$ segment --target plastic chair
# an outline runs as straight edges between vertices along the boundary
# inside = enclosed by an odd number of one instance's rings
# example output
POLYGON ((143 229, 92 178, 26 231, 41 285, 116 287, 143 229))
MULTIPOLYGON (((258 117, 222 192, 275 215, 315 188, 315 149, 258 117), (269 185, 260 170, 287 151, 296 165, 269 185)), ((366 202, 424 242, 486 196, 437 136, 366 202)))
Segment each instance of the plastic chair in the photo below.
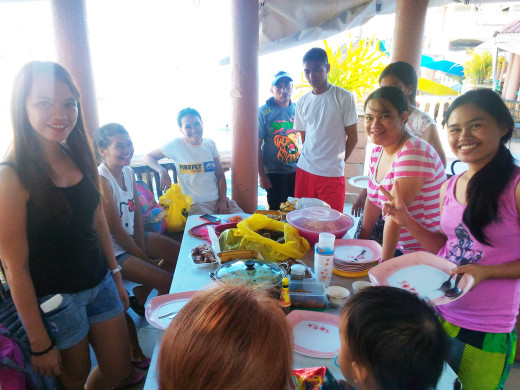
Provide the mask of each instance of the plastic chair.
POLYGON ((464 163, 457 159, 451 163, 450 169, 451 171, 451 176, 459 174, 464 172, 468 170, 468 165, 465 163, 464 163))

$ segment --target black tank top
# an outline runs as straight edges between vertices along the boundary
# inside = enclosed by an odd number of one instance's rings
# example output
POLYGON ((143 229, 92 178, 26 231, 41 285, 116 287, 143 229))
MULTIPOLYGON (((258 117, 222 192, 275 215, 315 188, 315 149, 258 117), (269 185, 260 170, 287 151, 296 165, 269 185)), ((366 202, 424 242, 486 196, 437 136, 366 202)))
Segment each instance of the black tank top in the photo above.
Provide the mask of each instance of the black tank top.
POLYGON ((29 268, 37 296, 41 297, 48 294, 65 293, 73 293, 97 286, 107 272, 108 266, 100 247, 97 233, 94 228, 94 213, 100 202, 100 195, 84 174, 82 180, 72 187, 58 188, 71 209, 71 216, 65 222, 61 219, 53 216, 47 216, 30 198, 27 204, 27 233, 29 249, 29 268))

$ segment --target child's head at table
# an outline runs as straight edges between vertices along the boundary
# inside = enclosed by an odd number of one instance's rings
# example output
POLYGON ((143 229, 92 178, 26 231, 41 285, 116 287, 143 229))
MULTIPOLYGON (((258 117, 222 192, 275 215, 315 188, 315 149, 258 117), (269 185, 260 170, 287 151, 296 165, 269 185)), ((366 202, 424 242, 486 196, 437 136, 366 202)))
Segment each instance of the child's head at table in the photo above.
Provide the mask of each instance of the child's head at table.
POLYGON ((292 362, 292 333, 285 319, 285 315, 277 300, 273 299, 266 291, 237 286, 221 285, 215 288, 199 292, 175 317, 164 334, 158 361, 160 389, 165 390, 188 389, 192 390, 221 389, 288 389, 291 378, 292 362))
POLYGON ((433 309, 423 300, 404 290, 391 287, 380 286, 366 288, 354 295, 343 308, 340 318, 340 328, 341 348, 337 359, 342 372, 349 383, 359 390, 369 389, 388 390, 423 390, 434 389, 441 375, 448 352, 448 341, 433 309))

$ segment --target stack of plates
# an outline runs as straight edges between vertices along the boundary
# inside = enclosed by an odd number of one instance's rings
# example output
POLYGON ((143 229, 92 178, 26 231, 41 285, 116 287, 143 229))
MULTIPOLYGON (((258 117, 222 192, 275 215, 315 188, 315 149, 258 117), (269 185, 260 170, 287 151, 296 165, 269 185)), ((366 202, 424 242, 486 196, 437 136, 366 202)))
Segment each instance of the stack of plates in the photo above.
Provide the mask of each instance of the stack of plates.
POLYGON ((348 239, 340 239, 335 242, 333 266, 333 272, 336 274, 341 276, 354 277, 366 276, 368 274, 368 270, 372 268, 381 257, 382 248, 376 241, 370 240, 348 239))

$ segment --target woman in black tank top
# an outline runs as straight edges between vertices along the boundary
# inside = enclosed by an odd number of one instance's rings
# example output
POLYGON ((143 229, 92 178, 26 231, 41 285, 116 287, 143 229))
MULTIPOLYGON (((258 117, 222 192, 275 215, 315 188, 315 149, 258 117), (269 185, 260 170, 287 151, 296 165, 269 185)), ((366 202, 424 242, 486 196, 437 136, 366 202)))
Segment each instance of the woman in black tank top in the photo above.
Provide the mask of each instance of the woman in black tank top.
POLYGON ((3 211, 0 215, 0 258, 5 268, 13 300, 29 338, 34 369, 40 375, 57 376, 64 389, 83 388, 88 376, 87 389, 104 389, 134 379, 136 375, 131 367, 128 334, 122 308, 128 308, 128 299, 112 249, 107 225, 101 208, 97 169, 90 141, 84 129, 79 102, 79 93, 71 77, 64 68, 55 63, 34 61, 25 65, 15 79, 11 105, 14 137, 14 144, 6 160, 0 167, 0 201, 3 211), (98 297, 93 298, 82 307, 88 318, 77 321, 83 326, 77 343, 78 333, 68 324, 52 336, 46 315, 48 311, 59 315, 63 305, 78 297, 95 295, 94 291, 110 291, 111 295, 103 294, 103 305, 98 297), (95 367, 90 376, 89 342, 93 347, 102 369, 95 367), (96 321, 92 314, 94 305, 110 314, 96 313, 96 321), (59 339, 62 333, 71 333, 69 340, 59 339), (39 306, 43 301, 48 301, 47 305, 39 306))

